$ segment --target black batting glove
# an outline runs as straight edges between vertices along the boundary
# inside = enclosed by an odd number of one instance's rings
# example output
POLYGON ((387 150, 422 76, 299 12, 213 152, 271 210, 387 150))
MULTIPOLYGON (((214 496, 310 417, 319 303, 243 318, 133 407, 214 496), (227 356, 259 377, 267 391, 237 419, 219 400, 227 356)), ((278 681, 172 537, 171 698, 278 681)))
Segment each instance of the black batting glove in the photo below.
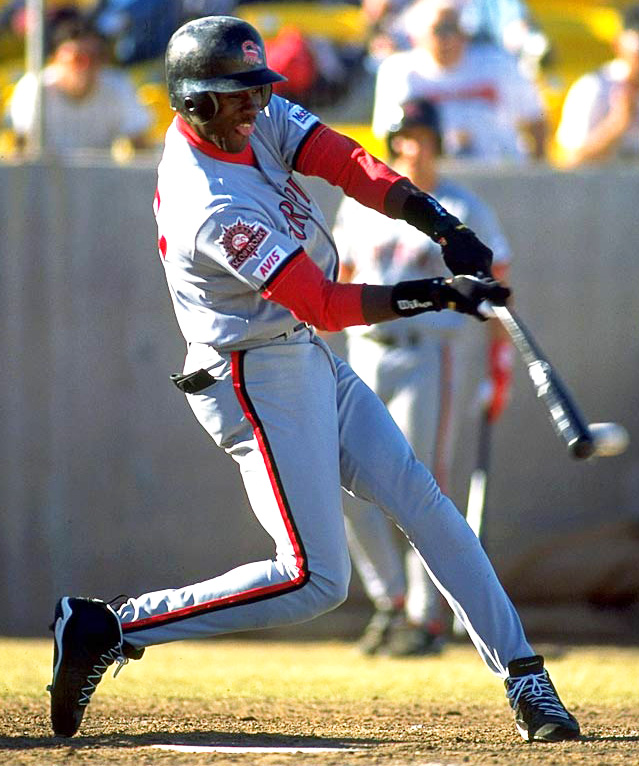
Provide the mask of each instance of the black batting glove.
POLYGON ((481 278, 491 278, 491 269, 493 254, 491 249, 481 242, 474 232, 463 224, 459 223, 442 232, 436 232, 434 239, 441 246, 443 259, 446 265, 454 275, 469 275, 481 278))
POLYGON ((479 240, 475 233, 447 211, 434 197, 415 189, 404 201, 400 217, 419 230, 425 233, 442 247, 442 254, 446 265, 454 275, 470 275, 482 278, 491 277, 491 269, 493 254, 491 250, 479 240))
POLYGON ((400 316, 408 317, 430 311, 439 311, 447 309, 474 316, 484 322, 488 318, 478 311, 479 307, 485 300, 498 305, 504 305, 511 293, 510 289, 491 279, 482 279, 469 275, 459 275, 448 279, 441 278, 406 281, 394 285, 391 295, 391 304, 394 312, 400 316))

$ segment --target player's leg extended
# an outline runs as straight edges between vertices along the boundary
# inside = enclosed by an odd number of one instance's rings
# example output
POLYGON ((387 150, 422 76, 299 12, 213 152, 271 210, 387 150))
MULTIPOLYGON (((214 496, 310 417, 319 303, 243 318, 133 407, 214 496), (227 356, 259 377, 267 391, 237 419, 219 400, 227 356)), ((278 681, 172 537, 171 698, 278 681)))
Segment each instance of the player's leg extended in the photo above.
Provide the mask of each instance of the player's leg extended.
POLYGON ((464 624, 478 651, 490 669, 503 678, 507 676, 507 665, 513 658, 531 656, 533 652, 525 637, 518 615, 500 583, 492 566, 476 537, 450 499, 442 494, 431 474, 416 458, 414 452, 380 400, 357 377, 344 362, 338 365, 338 395, 342 457, 342 479, 345 486, 359 496, 376 503, 397 522, 420 553, 431 575, 453 610, 464 624))
MULTIPOLYGON (((304 342, 290 342, 232 354, 231 370, 215 370, 224 378, 203 395, 190 396, 190 403, 204 427, 238 462, 250 502, 259 520, 275 542, 276 558, 248 564, 203 582, 147 594, 130 600, 120 610, 125 639, 135 646, 299 622, 336 607, 346 596, 350 572, 341 502, 335 380, 332 362, 322 347, 308 341, 306 332, 304 342)), ((212 505, 210 532, 214 541, 216 523, 223 524, 225 515, 233 510, 212 505)))

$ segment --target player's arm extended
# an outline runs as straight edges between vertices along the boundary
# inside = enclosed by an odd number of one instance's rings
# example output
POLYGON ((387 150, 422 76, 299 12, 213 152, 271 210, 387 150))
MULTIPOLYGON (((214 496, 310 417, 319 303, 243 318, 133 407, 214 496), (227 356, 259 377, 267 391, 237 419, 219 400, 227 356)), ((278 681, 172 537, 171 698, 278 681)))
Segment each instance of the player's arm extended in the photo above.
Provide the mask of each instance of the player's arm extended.
POLYGON ((337 283, 327 279, 319 268, 301 248, 262 290, 263 297, 286 307, 299 319, 313 325, 321 330, 335 332, 354 325, 371 324, 430 311, 439 311, 446 308, 482 318, 476 309, 483 300, 491 300, 496 303, 504 303, 510 292, 495 282, 488 282, 461 275, 447 280, 442 278, 407 281, 391 286, 337 283))
POLYGON ((493 252, 481 242, 472 231, 444 208, 435 198, 420 190, 406 178, 398 174, 352 139, 320 123, 310 132, 299 150, 294 163, 295 169, 305 175, 320 177, 339 188, 362 204, 388 216, 405 220, 441 245, 444 261, 453 274, 470 274, 480 276, 490 276, 493 252))

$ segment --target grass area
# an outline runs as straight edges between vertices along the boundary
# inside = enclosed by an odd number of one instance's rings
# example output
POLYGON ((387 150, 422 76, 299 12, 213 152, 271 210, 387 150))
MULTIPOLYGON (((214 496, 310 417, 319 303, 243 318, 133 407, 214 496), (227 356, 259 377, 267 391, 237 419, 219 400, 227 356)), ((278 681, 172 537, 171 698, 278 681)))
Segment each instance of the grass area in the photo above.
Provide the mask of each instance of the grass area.
MULTIPOLYGON (((418 698, 422 703, 463 700, 470 696, 477 702, 487 701, 502 693, 500 681, 488 672, 471 645, 454 645, 437 657, 402 659, 361 657, 352 644, 341 642, 284 642, 224 639, 215 641, 185 642, 149 648, 141 662, 131 661, 115 681, 108 672, 97 695, 136 699, 153 698, 194 699, 246 699, 320 701, 369 701, 379 699, 395 702, 418 698)), ((639 686, 636 669, 639 665, 639 648, 593 647, 574 648, 538 647, 545 654, 554 682, 567 702, 578 700, 580 704, 635 705, 639 710, 639 686)), ((45 700, 44 690, 51 676, 51 642, 46 639, 0 639, 0 698, 21 697, 45 700)))

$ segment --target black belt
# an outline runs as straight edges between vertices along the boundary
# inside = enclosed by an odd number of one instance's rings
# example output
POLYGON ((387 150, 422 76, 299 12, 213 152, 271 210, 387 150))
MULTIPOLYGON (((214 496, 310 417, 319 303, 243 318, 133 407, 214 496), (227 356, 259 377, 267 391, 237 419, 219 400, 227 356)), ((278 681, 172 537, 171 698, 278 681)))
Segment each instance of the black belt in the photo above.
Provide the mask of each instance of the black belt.
POLYGON ((293 328, 278 335, 271 339, 272 340, 286 339, 296 332, 306 327, 307 326, 305 322, 300 322, 293 327, 293 328))
MULTIPOLYGON (((170 380, 183 392, 187 394, 196 394, 214 384, 218 380, 205 369, 200 369, 196 371, 188 374, 176 373, 170 375, 170 380)), ((305 322, 300 322, 291 329, 278 335, 270 340, 284 339, 289 337, 294 333, 306 327, 305 322)))
POLYGON ((187 394, 195 394, 214 384, 216 380, 206 369, 200 369, 196 371, 188 374, 175 373, 170 375, 170 380, 183 392, 187 394))

